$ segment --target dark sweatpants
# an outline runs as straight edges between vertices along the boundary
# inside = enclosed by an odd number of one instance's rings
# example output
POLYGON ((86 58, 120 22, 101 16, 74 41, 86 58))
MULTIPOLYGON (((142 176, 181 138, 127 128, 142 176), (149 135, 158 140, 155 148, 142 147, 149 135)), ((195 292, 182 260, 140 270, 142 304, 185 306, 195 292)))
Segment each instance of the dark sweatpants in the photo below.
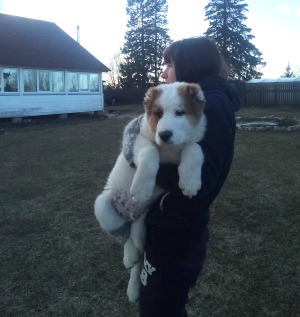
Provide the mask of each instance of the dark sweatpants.
POLYGON ((160 259, 156 259, 153 255, 146 253, 142 278, 139 303, 140 317, 184 317, 188 316, 185 309, 185 306, 188 300, 188 293, 190 288, 194 285, 201 270, 201 266, 197 269, 187 269, 169 260, 164 261, 160 259))
POLYGON ((195 285, 198 276, 202 268, 206 253, 206 246, 208 239, 208 232, 207 225, 209 218, 209 210, 200 210, 196 202, 188 201, 185 205, 185 209, 179 208, 181 201, 170 195, 165 198, 168 202, 163 210, 160 209, 159 200, 152 206, 146 218, 147 237, 144 266, 141 276, 141 284, 139 305, 140 313, 140 317, 183 317, 187 316, 185 306, 188 300, 188 293, 190 288, 195 285))

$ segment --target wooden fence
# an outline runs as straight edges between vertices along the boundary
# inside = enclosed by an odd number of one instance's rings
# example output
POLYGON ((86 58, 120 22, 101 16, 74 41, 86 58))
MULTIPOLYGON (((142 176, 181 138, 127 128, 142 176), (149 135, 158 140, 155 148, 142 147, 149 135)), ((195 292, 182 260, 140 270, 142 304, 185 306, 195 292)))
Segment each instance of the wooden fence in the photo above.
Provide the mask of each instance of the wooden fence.
POLYGON ((288 106, 294 108, 300 108, 300 82, 292 82, 286 83, 282 82, 274 83, 246 83, 237 85, 236 87, 238 90, 242 100, 243 106, 262 106, 260 107, 277 106, 281 107, 284 106, 288 106))
MULTIPOLYGON (((232 82, 238 91, 240 95, 243 106, 273 107, 273 106, 282 107, 300 108, 300 81, 294 82, 262 82, 256 83, 232 82)), ((143 99, 145 95, 146 89, 136 88, 110 89, 104 90, 104 100, 106 105, 117 104, 121 104, 142 103, 143 99)))
POLYGON ((143 88, 125 88, 123 89, 105 89, 104 92, 104 101, 106 105, 123 104, 141 104, 145 95, 147 89, 143 88))

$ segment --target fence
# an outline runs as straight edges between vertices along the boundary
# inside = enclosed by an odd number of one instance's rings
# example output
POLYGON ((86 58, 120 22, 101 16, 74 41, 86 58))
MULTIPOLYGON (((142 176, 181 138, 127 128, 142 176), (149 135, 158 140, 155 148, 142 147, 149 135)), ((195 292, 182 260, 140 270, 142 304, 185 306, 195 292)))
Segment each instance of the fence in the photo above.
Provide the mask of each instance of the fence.
POLYGON ((236 86, 242 99, 243 105, 248 106, 262 106, 260 107, 276 106, 280 107, 284 106, 288 106, 294 108, 300 108, 300 82, 294 82, 259 82, 255 83, 247 82, 249 83, 240 84, 236 86))
POLYGON ((146 92, 146 88, 125 88, 123 89, 105 89, 104 92, 104 101, 106 105, 123 104, 133 104, 142 103, 143 100, 146 92))
MULTIPOLYGON (((273 106, 284 107, 300 108, 300 80, 296 81, 288 81, 284 78, 276 81, 266 80, 252 80, 248 82, 233 82, 233 84, 239 92, 243 106, 273 107, 273 106)), ((137 88, 126 88, 124 89, 108 89, 104 90, 104 100, 107 105, 115 104, 125 104, 142 103, 145 93, 147 89, 137 88)))

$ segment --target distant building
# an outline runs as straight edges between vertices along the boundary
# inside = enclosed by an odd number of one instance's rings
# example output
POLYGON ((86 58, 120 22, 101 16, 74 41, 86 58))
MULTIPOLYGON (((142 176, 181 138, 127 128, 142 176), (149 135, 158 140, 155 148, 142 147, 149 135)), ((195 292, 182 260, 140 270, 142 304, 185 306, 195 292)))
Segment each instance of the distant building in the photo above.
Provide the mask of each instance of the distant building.
POLYGON ((42 115, 71 113, 102 110, 104 105, 103 99, 102 72, 107 72, 109 69, 54 23, 38 20, 0 14, 0 118, 10 118, 42 115))

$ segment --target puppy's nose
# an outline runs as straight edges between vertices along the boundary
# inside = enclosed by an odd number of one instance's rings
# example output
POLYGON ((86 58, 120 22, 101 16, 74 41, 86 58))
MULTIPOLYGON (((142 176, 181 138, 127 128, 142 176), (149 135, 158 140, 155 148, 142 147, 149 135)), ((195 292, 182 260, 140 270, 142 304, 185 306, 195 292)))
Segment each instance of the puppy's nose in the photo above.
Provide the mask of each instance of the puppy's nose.
POLYGON ((171 131, 167 130, 161 132, 159 132, 159 136, 162 141, 165 142, 166 142, 172 137, 173 133, 171 131))

